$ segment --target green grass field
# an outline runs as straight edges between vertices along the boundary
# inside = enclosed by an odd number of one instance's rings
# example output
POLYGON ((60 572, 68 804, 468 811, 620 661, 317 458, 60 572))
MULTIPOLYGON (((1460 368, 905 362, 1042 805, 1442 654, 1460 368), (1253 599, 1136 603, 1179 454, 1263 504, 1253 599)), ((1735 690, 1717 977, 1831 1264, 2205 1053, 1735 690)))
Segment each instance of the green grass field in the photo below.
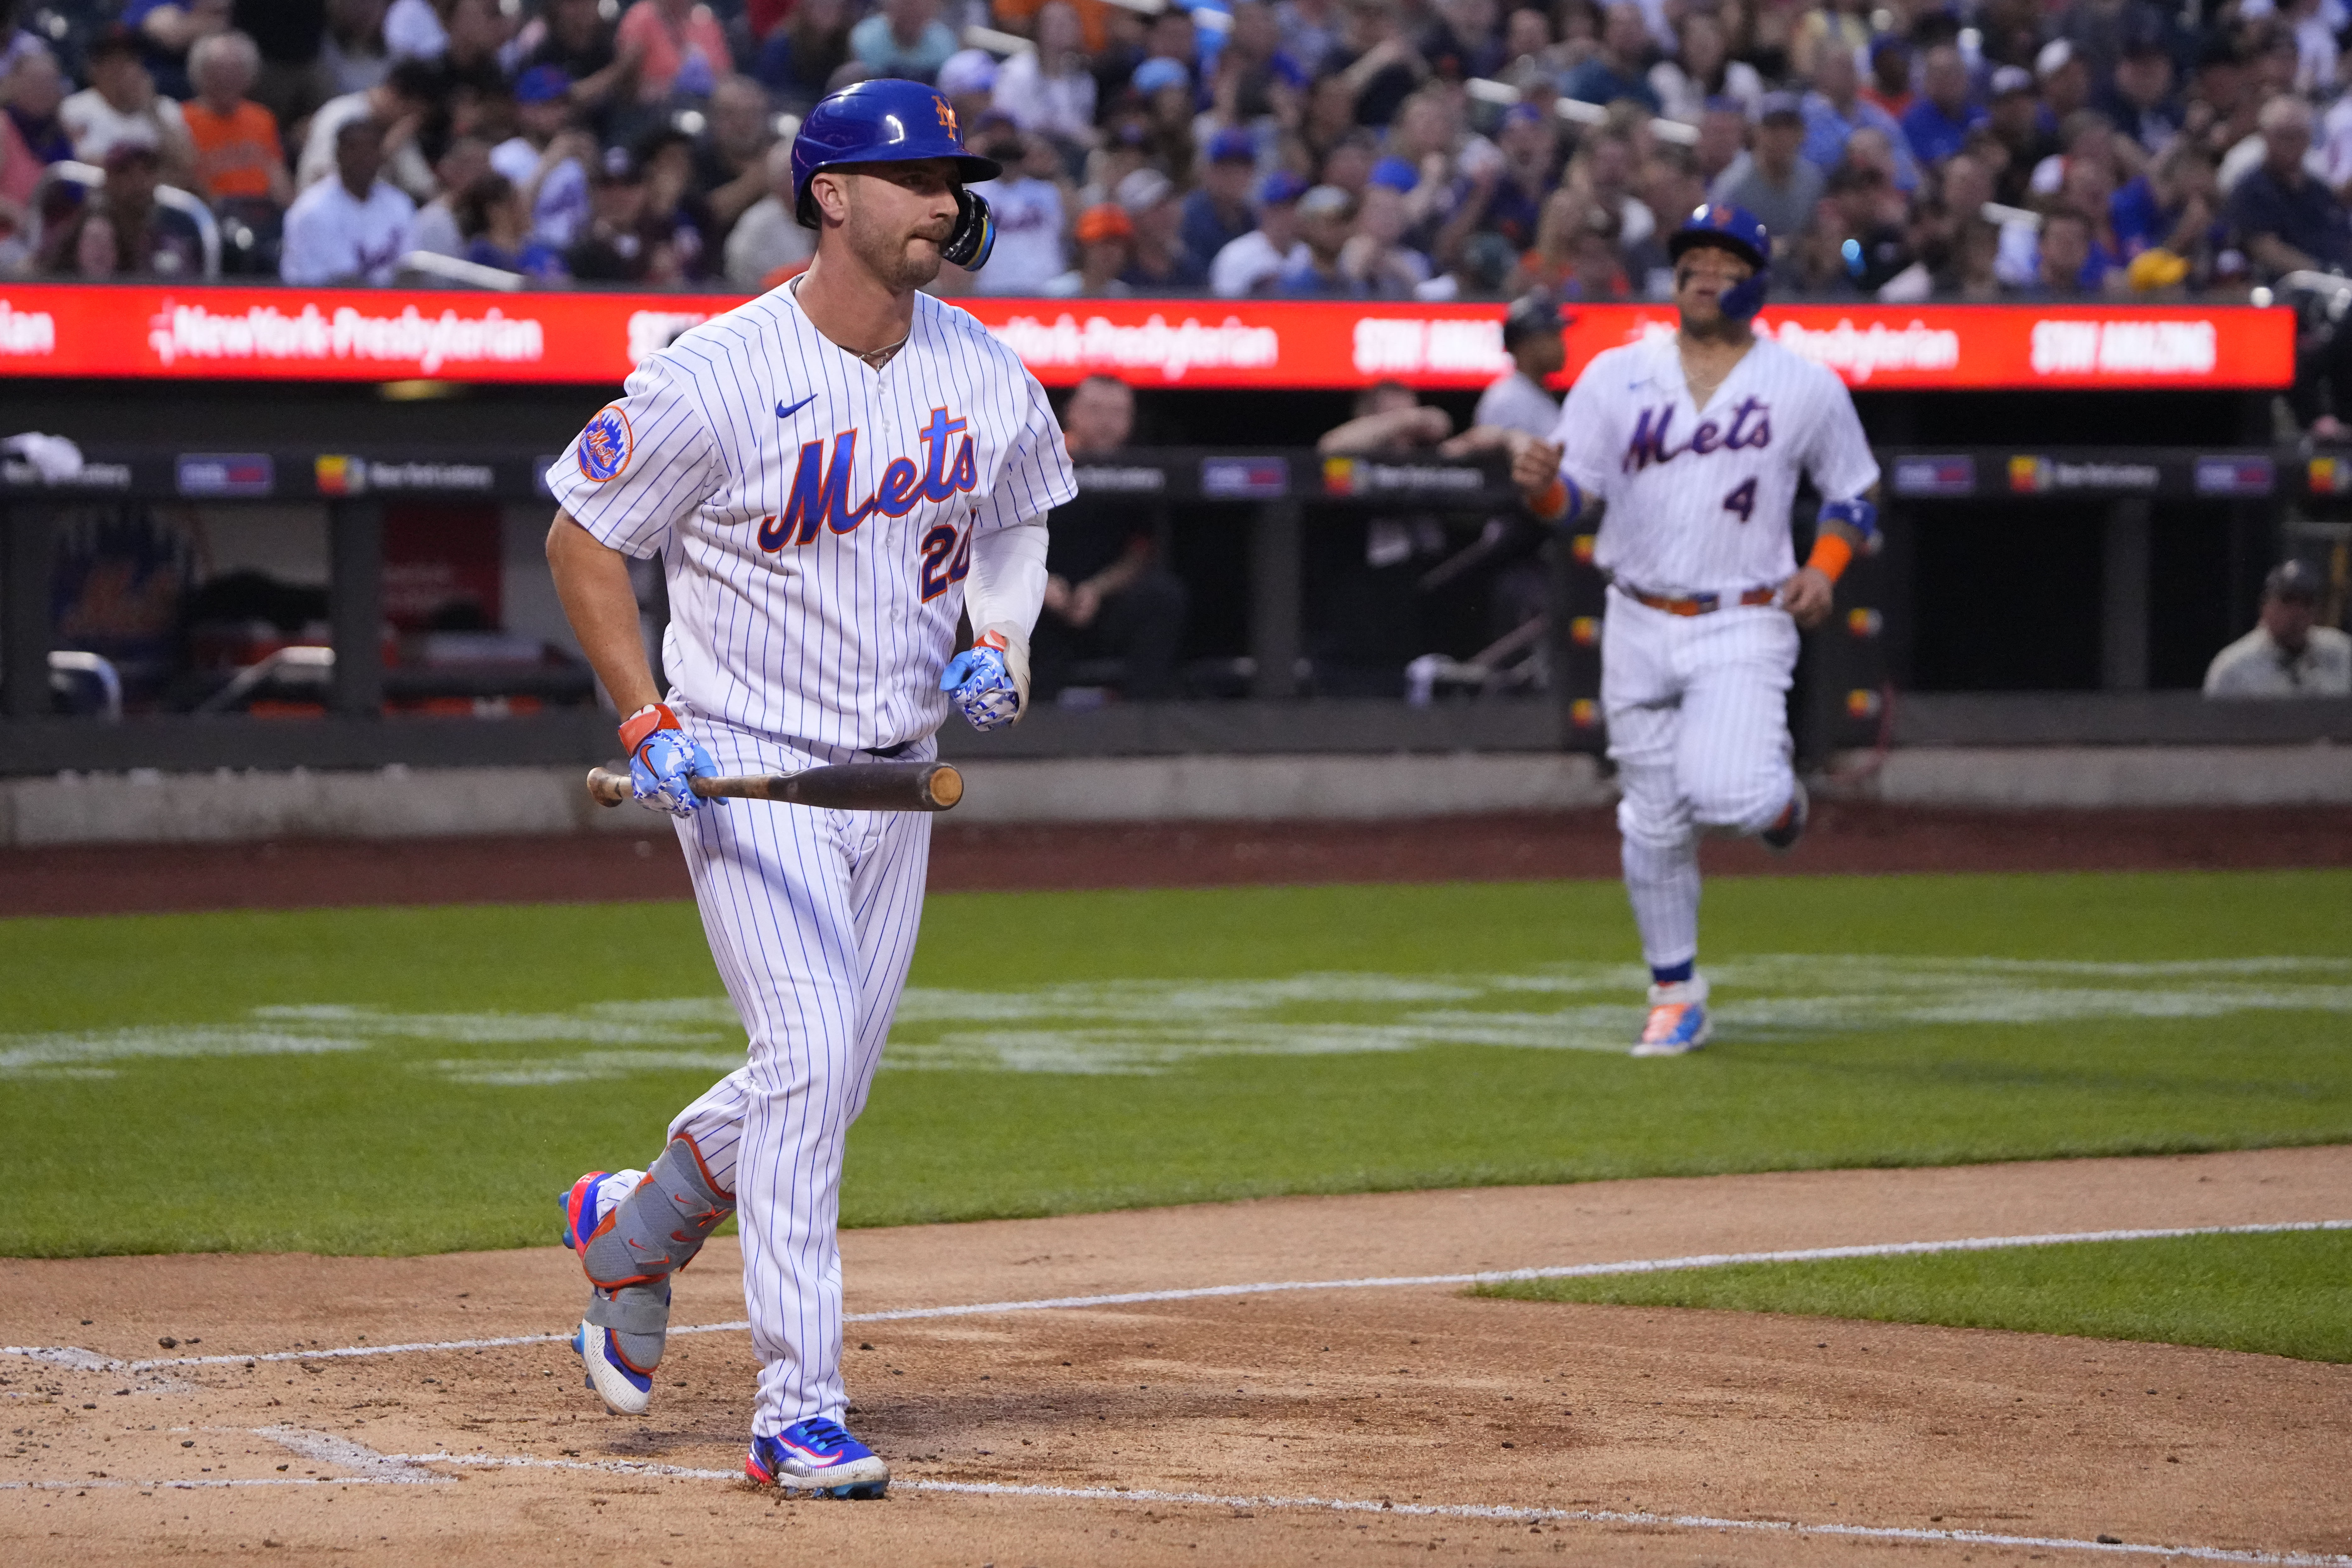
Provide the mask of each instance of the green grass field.
POLYGON ((1894 1322, 1938 1324, 2207 1346, 2335 1363, 2352 1363, 2352 1231, 2179 1238, 2029 1247, 2003 1250, 1716 1268, 1645 1275, 1523 1281, 1477 1288, 1473 1294, 1525 1300, 1803 1314, 1894 1322))
MULTIPOLYGON (((1641 984, 1619 888, 1598 883, 943 896, 931 900, 907 1005, 849 1157, 845 1219, 856 1225, 1024 1215, 1255 1196, 1823 1166, 1894 1166, 2332 1142, 2351 1138, 2352 873, 1724 880, 1708 888, 1706 965, 1717 984, 1718 1045, 1681 1061, 1628 1060, 1641 984)), ((551 1243, 557 1194, 583 1167, 646 1161, 674 1111, 737 1061, 742 1049, 690 905, 635 904, 0 921, 0 1081, 10 1114, 0 1149, 0 1253, 17 1256, 215 1249, 411 1252, 551 1243)))

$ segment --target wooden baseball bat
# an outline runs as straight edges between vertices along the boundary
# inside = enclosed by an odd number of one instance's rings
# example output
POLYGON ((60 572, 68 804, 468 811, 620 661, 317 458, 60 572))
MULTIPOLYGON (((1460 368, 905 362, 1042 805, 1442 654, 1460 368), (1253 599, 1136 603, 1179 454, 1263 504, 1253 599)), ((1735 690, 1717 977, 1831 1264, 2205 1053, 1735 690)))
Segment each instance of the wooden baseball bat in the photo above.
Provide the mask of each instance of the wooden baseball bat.
MULTIPOLYGON (((690 785, 697 796, 754 799, 848 810, 944 811, 957 805, 964 790, 961 775, 953 766, 943 763, 875 762, 823 766, 792 774, 771 776, 694 777, 690 785)), ((597 767, 587 775, 586 789, 603 806, 614 807, 635 797, 630 773, 597 767)))

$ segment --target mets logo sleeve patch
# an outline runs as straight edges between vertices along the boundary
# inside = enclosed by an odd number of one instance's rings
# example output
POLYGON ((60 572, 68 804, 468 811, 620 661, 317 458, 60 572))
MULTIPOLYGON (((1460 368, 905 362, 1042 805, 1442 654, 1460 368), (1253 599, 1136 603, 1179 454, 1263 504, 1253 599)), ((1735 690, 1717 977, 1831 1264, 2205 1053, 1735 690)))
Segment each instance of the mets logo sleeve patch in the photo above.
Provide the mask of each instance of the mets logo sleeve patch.
POLYGON ((722 488, 728 473, 699 396, 657 358, 642 364, 627 380, 624 396, 590 417, 568 453, 551 465, 544 476, 551 496, 571 517, 601 542, 635 557, 657 554, 677 526, 722 488))
POLYGON ((614 479, 625 470, 632 453, 632 431, 626 412, 617 403, 605 406, 587 423, 577 443, 577 463, 583 476, 600 484, 614 479))

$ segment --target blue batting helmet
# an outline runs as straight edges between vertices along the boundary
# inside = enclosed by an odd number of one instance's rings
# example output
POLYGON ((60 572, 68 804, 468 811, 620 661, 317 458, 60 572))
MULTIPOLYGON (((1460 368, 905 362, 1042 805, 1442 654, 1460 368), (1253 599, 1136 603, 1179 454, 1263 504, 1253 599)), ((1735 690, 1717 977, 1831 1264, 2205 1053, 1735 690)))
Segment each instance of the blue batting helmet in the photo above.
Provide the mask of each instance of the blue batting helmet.
POLYGON ((943 94, 919 82, 894 78, 859 81, 820 100, 803 120, 791 151, 796 218, 804 227, 818 228, 817 209, 809 187, 814 174, 824 169, 859 163, 949 159, 957 164, 959 222, 941 250, 945 258, 967 268, 981 266, 993 244, 994 224, 985 201, 962 189, 966 183, 997 179, 1003 169, 995 161, 970 152, 962 140, 956 111, 943 94))
POLYGON ((1740 257, 1754 268, 1754 275, 1725 292, 1718 303, 1725 316, 1743 320, 1753 317, 1765 302, 1772 241, 1766 226, 1755 214, 1738 205, 1708 203, 1696 208, 1667 239, 1668 256, 1676 261, 1689 250, 1702 246, 1719 248, 1740 257))

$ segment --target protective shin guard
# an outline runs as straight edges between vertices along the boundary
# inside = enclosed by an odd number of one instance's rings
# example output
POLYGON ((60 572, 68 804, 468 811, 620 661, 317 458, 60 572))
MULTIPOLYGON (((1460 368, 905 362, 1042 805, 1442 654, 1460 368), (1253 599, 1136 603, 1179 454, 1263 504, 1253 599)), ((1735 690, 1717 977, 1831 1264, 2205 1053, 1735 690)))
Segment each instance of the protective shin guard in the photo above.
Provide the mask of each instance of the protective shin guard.
POLYGON ((595 1290, 583 1317, 587 1323, 611 1331, 613 1348, 628 1369, 645 1375, 656 1370, 664 1353, 670 1301, 670 1287, 665 1282, 625 1286, 615 1291, 595 1290))
POLYGON ((653 1286, 666 1311, 667 1277, 697 1254, 710 1233, 735 1211, 734 1197, 713 1183, 691 1138, 682 1136, 670 1142, 637 1186, 596 1228, 581 1251, 584 1271, 600 1291, 618 1293, 630 1287, 653 1286))

